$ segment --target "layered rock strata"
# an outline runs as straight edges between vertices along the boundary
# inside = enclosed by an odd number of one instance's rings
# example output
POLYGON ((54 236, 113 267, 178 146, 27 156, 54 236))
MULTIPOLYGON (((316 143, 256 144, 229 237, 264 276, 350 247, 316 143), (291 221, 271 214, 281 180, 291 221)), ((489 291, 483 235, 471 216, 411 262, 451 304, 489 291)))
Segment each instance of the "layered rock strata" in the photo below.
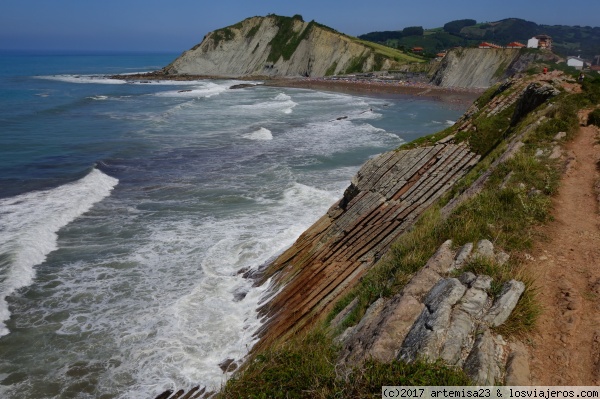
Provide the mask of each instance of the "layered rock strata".
MULTIPOLYGON (((339 339, 343 344, 342 363, 356 364, 371 358, 385 363, 397 359, 410 362, 420 359, 434 361, 441 359, 448 365, 461 367, 477 384, 492 385, 503 381, 508 360, 509 381, 528 382, 522 376, 515 376, 509 372, 517 367, 515 362, 527 363, 527 356, 523 354, 522 346, 510 346, 501 336, 494 333, 492 328, 502 325, 510 316, 525 288, 522 282, 512 280, 505 283, 500 294, 495 300, 490 294, 492 278, 484 275, 475 275, 469 272, 463 273, 458 278, 446 277, 451 271, 455 274, 471 259, 482 258, 501 264, 507 261, 508 255, 501 252, 495 253, 491 242, 482 239, 473 252, 473 244, 467 244, 456 252, 452 251, 451 241, 445 242, 436 253, 399 294, 389 299, 380 299, 371 306, 359 324, 346 330, 339 339)), ((343 317, 333 322, 341 324, 343 317)), ((523 367, 518 368, 522 374, 523 367)))
POLYGON ((550 52, 532 52, 524 50, 510 49, 455 48, 449 51, 439 64, 434 68, 431 79, 431 83, 439 86, 446 87, 485 88, 489 87, 529 68, 532 63, 537 60, 551 60, 557 58, 550 52))
POLYGON ((184 53, 162 70, 168 75, 202 75, 232 77, 266 76, 270 77, 289 76, 301 76, 320 77, 329 75, 380 70, 396 69, 403 63, 421 61, 419 59, 388 48, 385 52, 379 51, 372 45, 366 45, 362 42, 313 22, 305 22, 300 18, 291 18, 272 15, 265 17, 252 17, 232 26, 211 32, 205 36, 202 42, 184 53), (401 57, 404 61, 398 62, 401 57))
POLYGON ((259 310, 267 320, 260 332, 262 339, 257 348, 307 327, 317 318, 323 316, 330 305, 356 283, 360 278, 382 255, 393 241, 415 221, 423 211, 444 193, 478 161, 479 156, 473 153, 463 144, 438 144, 434 146, 386 153, 370 160, 361 168, 344 194, 343 198, 331 207, 327 213, 298 238, 295 244, 270 265, 258 284, 262 284, 272 276, 274 288, 280 291, 259 310))

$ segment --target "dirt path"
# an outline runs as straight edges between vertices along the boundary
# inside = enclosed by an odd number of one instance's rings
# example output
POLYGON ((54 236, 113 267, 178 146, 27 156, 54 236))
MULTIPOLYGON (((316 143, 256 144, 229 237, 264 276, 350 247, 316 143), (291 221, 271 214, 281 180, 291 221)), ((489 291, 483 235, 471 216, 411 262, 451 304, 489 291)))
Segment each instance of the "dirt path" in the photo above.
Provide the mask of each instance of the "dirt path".
POLYGON ((600 147, 597 143, 599 136, 597 127, 581 127, 580 132, 573 142, 567 145, 567 156, 572 159, 562 180, 558 195, 554 201, 555 208, 553 214, 555 219, 544 231, 548 238, 536 246, 533 252, 533 259, 526 265, 536 279, 543 312, 539 320, 537 333, 533 335, 530 342, 532 382, 537 385, 598 385, 600 381, 600 220, 597 197, 594 186, 598 178, 597 162, 600 158, 600 147))

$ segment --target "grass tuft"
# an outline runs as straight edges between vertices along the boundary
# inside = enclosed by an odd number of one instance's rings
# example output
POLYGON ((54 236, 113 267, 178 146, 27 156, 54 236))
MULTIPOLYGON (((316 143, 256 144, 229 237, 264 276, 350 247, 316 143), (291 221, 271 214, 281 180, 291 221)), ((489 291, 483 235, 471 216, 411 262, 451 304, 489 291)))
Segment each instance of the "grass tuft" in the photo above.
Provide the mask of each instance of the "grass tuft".
POLYGON ((222 398, 367 398, 380 397, 382 385, 408 385, 412 386, 435 385, 471 385, 472 383, 462 370, 448 367, 440 363, 417 362, 410 364, 398 361, 385 364, 370 360, 359 366, 342 370, 336 363, 339 348, 333 344, 330 336, 318 329, 304 337, 266 351, 254 357, 243 370, 243 374, 237 374, 229 380, 217 397, 222 398))

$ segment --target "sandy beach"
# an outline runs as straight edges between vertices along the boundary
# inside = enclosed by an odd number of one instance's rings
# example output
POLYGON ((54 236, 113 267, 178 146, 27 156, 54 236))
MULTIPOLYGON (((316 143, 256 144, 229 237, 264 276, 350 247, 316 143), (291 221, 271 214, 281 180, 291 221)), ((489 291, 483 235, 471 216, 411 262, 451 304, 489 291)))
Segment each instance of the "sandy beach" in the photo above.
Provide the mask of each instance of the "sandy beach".
POLYGON ((352 94, 386 94, 425 97, 431 99, 452 103, 461 104, 470 104, 479 97, 485 89, 461 88, 445 88, 421 82, 408 82, 395 80, 367 79, 362 78, 360 79, 344 77, 345 78, 285 78, 265 80, 264 84, 268 86, 304 88, 318 90, 342 92, 352 94))

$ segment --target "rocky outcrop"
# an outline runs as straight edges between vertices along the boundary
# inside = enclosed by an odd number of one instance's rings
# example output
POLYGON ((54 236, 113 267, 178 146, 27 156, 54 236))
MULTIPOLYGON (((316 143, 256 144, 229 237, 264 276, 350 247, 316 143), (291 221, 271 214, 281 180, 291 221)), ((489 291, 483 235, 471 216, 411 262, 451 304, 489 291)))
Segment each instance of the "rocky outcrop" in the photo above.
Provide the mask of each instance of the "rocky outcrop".
POLYGON ((341 73, 358 72, 377 70, 389 70, 409 61, 415 62, 420 60, 392 49, 384 53, 378 50, 374 45, 370 46, 354 38, 347 36, 314 22, 304 22, 300 16, 290 18, 273 15, 265 17, 252 17, 232 26, 214 31, 206 35, 201 43, 184 53, 162 71, 169 75, 199 75, 233 77, 268 76, 302 76, 319 77, 341 73))
POLYGON ((559 95, 560 91, 551 85, 546 83, 535 82, 528 85, 521 95, 516 105, 515 111, 513 115, 511 123, 514 125, 526 115, 545 102, 550 98, 559 95))
POLYGON ((295 244, 269 266, 259 284, 273 276, 274 289, 280 290, 276 296, 261 308, 261 314, 268 319, 261 331, 262 338, 259 347, 279 338, 304 329, 324 313, 336 299, 347 292, 382 255, 393 241, 415 221, 423 211, 444 193, 478 161, 479 157, 462 144, 439 144, 434 146, 386 153, 370 160, 362 167, 340 201, 298 239, 295 244))
MULTIPOLYGON (((397 359, 409 362, 421 359, 431 361, 442 359, 446 364, 461 367, 479 385, 493 385, 503 380, 508 358, 509 370, 522 370, 528 366, 526 348, 516 345, 509 346, 505 340, 490 329, 506 322, 525 289, 523 282, 512 280, 506 283, 496 299, 490 293, 492 277, 465 272, 457 278, 445 276, 450 272, 459 270, 471 259, 483 258, 492 262, 501 263, 507 261, 507 255, 502 252, 495 252, 492 243, 482 239, 473 252, 473 244, 467 244, 454 253, 451 241, 445 242, 428 262, 394 298, 380 299, 371 306, 359 324, 346 330, 339 339, 343 345, 341 363, 356 364, 371 358, 385 363, 397 359)), ((341 325, 343 318, 331 322, 341 325)), ((510 378, 517 379, 511 371, 510 378)))
POLYGON ((438 86, 447 87, 486 88, 528 69, 533 61, 540 59, 554 59, 553 53, 543 52, 533 52, 525 50, 509 49, 456 48, 449 51, 439 64, 434 68, 430 82, 438 86))

